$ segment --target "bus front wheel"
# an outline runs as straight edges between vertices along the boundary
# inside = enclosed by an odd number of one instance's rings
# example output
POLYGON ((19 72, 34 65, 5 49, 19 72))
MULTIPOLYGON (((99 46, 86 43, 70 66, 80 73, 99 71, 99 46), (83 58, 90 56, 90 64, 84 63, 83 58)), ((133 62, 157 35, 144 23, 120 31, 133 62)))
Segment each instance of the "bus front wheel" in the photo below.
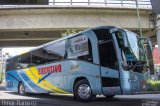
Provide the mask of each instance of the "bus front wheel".
POLYGON ((21 82, 20 81, 18 88, 18 93, 21 95, 25 95, 26 94, 25 89, 25 87, 23 83, 21 82))
POLYGON ((77 100, 84 101, 88 101, 94 98, 95 96, 94 94, 93 96, 92 90, 89 83, 86 79, 84 79, 79 81, 75 84, 74 89, 74 96, 77 100))

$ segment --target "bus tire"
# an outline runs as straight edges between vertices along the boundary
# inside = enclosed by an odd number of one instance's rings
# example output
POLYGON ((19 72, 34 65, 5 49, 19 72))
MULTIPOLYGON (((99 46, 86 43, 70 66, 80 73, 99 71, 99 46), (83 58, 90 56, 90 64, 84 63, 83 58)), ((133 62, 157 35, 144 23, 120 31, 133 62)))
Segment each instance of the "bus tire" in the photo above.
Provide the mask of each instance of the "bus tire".
POLYGON ((77 100, 81 101, 85 101, 83 102, 88 101, 89 101, 93 99, 95 96, 96 95, 93 95, 91 87, 89 83, 86 79, 84 79, 79 81, 75 84, 74 89, 74 96, 77 100))
POLYGON ((24 84, 21 82, 20 81, 18 88, 18 93, 21 95, 26 95, 25 88, 24 84))

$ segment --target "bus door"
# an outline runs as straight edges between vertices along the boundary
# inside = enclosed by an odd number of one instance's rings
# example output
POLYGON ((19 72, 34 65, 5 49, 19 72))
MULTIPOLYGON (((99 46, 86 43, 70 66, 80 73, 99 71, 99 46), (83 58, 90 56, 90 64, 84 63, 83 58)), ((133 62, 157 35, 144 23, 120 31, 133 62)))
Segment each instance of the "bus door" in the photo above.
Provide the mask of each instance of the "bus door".
POLYGON ((119 69, 118 65, 118 61, 116 52, 115 47, 112 36, 106 29, 104 30, 103 29, 95 31, 96 34, 98 39, 99 54, 100 64, 100 69, 101 73, 102 89, 104 95, 108 96, 112 96, 117 94, 121 94, 120 83, 119 72, 118 67, 119 69))

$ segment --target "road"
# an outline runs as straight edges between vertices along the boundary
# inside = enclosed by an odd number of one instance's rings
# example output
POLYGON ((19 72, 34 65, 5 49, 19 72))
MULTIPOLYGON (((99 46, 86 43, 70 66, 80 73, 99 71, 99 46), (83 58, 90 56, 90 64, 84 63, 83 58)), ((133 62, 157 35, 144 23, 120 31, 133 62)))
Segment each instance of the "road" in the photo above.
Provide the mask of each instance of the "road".
POLYGON ((72 95, 67 95, 53 94, 47 95, 41 94, 29 94, 25 96, 21 96, 14 92, 8 91, 7 91, 4 89, 0 89, 0 106, 160 106, 160 94, 152 94, 134 95, 126 95, 116 96, 113 98, 112 99, 106 98, 103 96, 99 96, 94 100, 90 102, 84 103, 80 102, 75 100, 72 95), (147 105, 148 104, 150 105, 147 105))

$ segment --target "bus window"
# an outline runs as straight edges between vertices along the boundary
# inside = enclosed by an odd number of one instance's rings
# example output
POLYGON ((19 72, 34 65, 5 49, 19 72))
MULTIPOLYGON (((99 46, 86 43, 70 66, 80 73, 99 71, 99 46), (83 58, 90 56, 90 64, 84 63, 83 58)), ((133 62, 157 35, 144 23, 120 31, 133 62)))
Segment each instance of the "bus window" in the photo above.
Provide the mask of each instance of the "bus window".
POLYGON ((87 61, 92 62, 93 62, 92 53, 91 41, 90 41, 88 37, 84 35, 80 35, 80 36, 73 37, 68 40, 67 54, 67 58, 70 59, 78 59, 87 61))
POLYGON ((13 70, 18 70, 19 68, 20 57, 14 57, 12 60, 12 64, 13 66, 12 65, 13 70))
POLYGON ((33 66, 37 65, 46 64, 48 62, 55 62, 53 61, 61 60, 65 58, 65 40, 61 41, 54 43, 48 45, 37 49, 31 52, 31 64, 30 62, 29 66, 33 66))
POLYGON ((35 65, 33 64, 37 65, 44 64, 47 62, 47 56, 46 52, 43 48, 39 48, 39 49, 32 51, 32 64, 35 65))
POLYGON ((27 68, 30 67, 31 61, 31 52, 27 53, 26 53, 22 55, 21 56, 21 62, 20 60, 19 65, 23 70, 23 68, 27 68))
POLYGON ((6 62, 6 71, 9 71, 13 69, 12 66, 12 59, 8 59, 6 62))
POLYGON ((110 30, 104 29, 97 29, 99 30, 94 30, 95 33, 97 37, 99 45, 99 49, 100 65, 101 65, 108 68, 114 69, 118 69, 118 62, 116 54, 115 49, 112 38, 112 36, 109 31, 110 30))
POLYGON ((65 48, 65 40, 63 40, 55 43, 53 43, 48 45, 44 48, 47 53, 47 62, 51 62, 59 60, 61 60, 65 59, 66 54, 65 56, 66 53, 65 48))
POLYGON ((18 70, 19 68, 20 57, 14 57, 14 58, 7 60, 6 65, 6 71, 14 70, 18 70))

